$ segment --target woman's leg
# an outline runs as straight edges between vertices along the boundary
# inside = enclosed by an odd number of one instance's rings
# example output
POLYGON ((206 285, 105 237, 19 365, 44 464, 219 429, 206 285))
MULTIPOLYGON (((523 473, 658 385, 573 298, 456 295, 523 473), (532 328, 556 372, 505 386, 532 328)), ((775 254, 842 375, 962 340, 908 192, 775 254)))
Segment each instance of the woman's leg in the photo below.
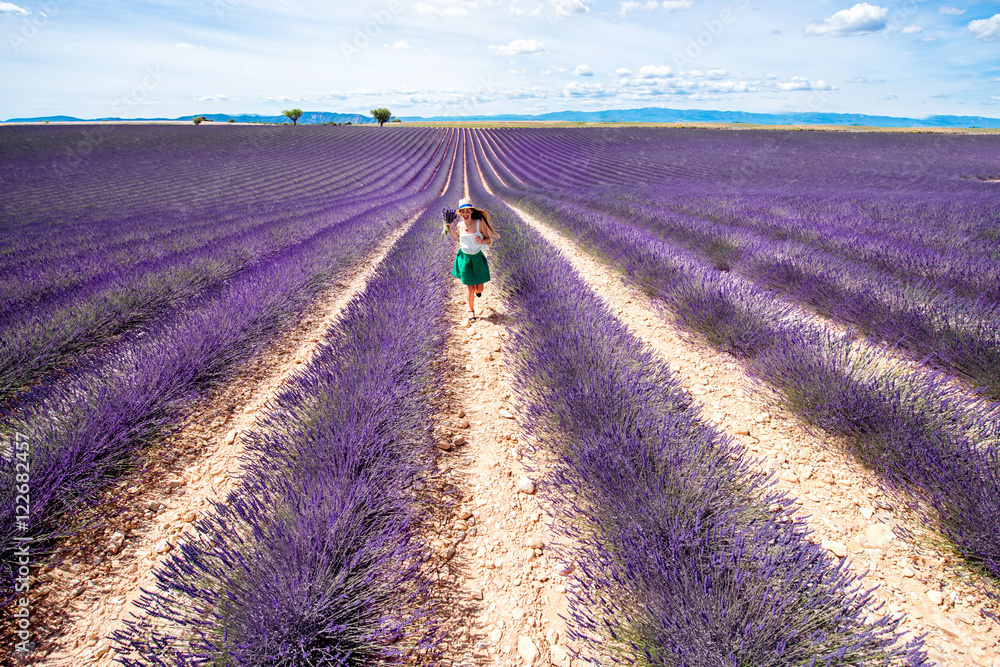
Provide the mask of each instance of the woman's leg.
POLYGON ((474 305, 476 286, 470 285, 466 287, 468 288, 467 300, 469 307, 470 315, 474 315, 474 305))

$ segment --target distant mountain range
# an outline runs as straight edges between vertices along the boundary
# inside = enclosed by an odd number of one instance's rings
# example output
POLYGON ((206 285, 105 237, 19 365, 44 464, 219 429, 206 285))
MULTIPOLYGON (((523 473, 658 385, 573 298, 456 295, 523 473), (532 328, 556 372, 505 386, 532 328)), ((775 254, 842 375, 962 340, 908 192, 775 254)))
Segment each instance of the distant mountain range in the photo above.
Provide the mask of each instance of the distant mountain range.
MULTIPOLYGON (((651 107, 640 109, 591 111, 564 111, 535 115, 513 114, 466 116, 440 116, 432 117, 404 116, 399 118, 405 122, 520 121, 609 122, 677 122, 740 123, 760 125, 822 125, 891 127, 1000 128, 1000 118, 940 115, 918 118, 811 112, 794 112, 779 114, 707 110, 685 110, 651 107)), ((133 120, 137 122, 159 120, 189 121, 199 115, 215 122, 227 122, 230 118, 240 123, 289 123, 284 115, 269 116, 253 114, 197 114, 175 118, 152 118, 136 119, 102 118, 88 120, 133 120)), ((376 122, 371 116, 325 112, 305 112, 298 122, 302 124, 338 123, 369 124, 376 122)), ((85 120, 67 116, 51 116, 35 118, 13 118, 5 122, 80 122, 85 120)))
POLYGON ((707 110, 685 110, 651 107, 639 109, 596 111, 592 112, 570 111, 555 112, 538 115, 506 115, 422 118, 418 117, 400 117, 404 121, 552 121, 587 122, 682 122, 739 123, 769 125, 853 125, 883 127, 911 127, 1000 128, 1000 118, 990 118, 978 116, 930 116, 922 119, 873 115, 808 112, 794 112, 779 114, 707 110))

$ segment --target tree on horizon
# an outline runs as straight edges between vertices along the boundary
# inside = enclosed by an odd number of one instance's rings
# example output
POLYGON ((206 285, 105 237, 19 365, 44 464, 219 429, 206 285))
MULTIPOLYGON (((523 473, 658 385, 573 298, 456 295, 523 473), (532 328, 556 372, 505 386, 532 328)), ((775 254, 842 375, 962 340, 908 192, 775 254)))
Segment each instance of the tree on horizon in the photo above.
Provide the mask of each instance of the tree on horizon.
POLYGON ((295 108, 294 109, 288 110, 283 111, 283 114, 293 121, 293 125, 297 125, 297 121, 304 113, 301 109, 295 108))
POLYGON ((388 109, 384 108, 377 108, 370 111, 371 115, 379 122, 380 128, 386 122, 387 122, 392 118, 392 114, 388 109))

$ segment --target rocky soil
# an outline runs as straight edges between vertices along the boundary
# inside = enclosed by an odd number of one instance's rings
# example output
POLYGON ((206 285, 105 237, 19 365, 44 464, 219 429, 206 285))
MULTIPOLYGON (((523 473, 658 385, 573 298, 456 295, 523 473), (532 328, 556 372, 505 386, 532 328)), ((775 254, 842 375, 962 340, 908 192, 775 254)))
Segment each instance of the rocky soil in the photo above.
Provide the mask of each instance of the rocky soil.
POLYGON ((877 588, 877 597, 885 606, 871 614, 906 615, 902 627, 911 637, 926 634, 927 654, 941 665, 979 665, 1000 667, 1000 626, 979 612, 984 608, 995 614, 998 606, 974 586, 953 555, 935 546, 916 522, 881 493, 876 479, 840 449, 836 440, 809 431, 799 419, 766 399, 766 392, 758 391, 734 358, 715 351, 673 327, 642 292, 624 283, 621 277, 583 252, 575 243, 520 210, 518 214, 557 247, 561 249, 574 268, 635 335, 661 355, 700 404, 704 415, 743 443, 762 469, 775 472, 777 488, 791 495, 812 528, 811 538, 839 558, 845 558, 866 588, 877 588))

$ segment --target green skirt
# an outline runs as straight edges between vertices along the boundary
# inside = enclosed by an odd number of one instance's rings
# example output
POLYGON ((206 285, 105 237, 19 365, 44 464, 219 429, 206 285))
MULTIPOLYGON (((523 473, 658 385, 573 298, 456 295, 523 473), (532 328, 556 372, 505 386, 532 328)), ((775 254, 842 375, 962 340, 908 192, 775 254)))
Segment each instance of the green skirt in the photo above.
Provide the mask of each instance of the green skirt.
POLYGON ((478 285, 486 283, 490 280, 490 272, 485 254, 481 251, 473 255, 468 255, 461 250, 459 250, 454 261, 452 273, 454 277, 459 278, 464 285, 478 285))

